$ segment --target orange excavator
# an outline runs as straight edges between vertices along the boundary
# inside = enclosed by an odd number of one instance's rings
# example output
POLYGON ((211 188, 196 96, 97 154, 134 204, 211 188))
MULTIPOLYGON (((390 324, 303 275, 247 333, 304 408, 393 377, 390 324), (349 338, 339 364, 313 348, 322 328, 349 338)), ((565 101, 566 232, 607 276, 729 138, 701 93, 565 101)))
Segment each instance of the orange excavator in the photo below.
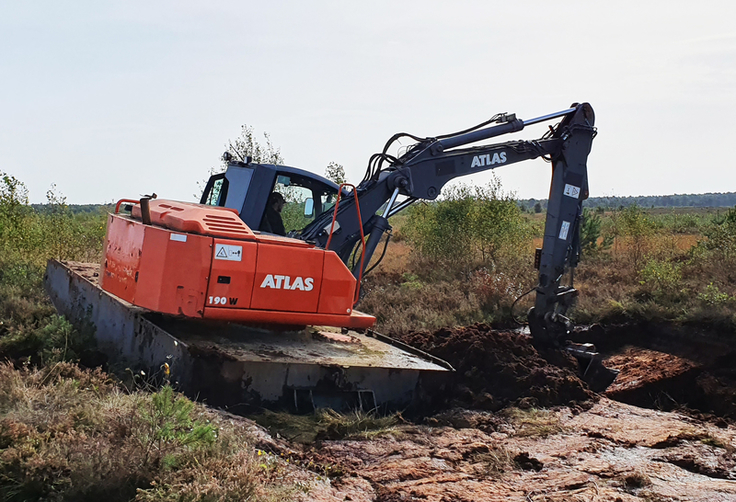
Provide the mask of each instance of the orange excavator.
MULTIPOLYGON (((128 357, 142 357, 151 365, 186 345, 185 368, 202 367, 202 359, 210 360, 213 346, 227 354, 226 360, 211 364, 239 382, 240 391, 257 389, 258 401, 293 400, 295 407, 306 399, 316 406, 317 389, 344 390, 372 393, 368 404, 404 403, 417 387, 417 373, 451 370, 448 364, 371 331, 376 318, 355 310, 361 281, 382 238, 387 247, 391 229, 388 219, 419 200, 436 200, 443 186, 452 179, 539 157, 552 163, 552 177, 543 245, 534 262, 539 271, 535 305, 528 314, 531 333, 536 344, 561 346, 572 325, 565 315, 577 293, 571 283, 580 252, 579 237, 583 201, 588 197, 587 158, 596 133, 591 105, 576 103, 561 111, 525 121, 505 112, 462 132, 427 138, 401 133, 393 136, 381 152, 371 156, 363 181, 357 185, 338 185, 318 175, 292 167, 257 163, 225 153, 226 171, 210 177, 199 204, 156 199, 120 200, 108 222, 103 264, 99 272, 99 286, 111 300, 126 306, 119 315, 144 319, 165 333, 138 339, 143 321, 135 321, 130 335, 97 335, 128 357), (560 119, 540 139, 466 146, 554 119, 560 119), (292 222, 280 236, 269 223, 274 192, 291 201, 292 222), (403 372, 415 376, 399 385, 401 397, 375 391, 403 372), (403 136, 415 141, 399 157, 388 153, 392 145, 403 136), (389 346, 399 352, 356 363, 355 356, 380 353, 389 346), (325 329, 289 337, 283 333, 303 333, 306 326, 342 328, 342 332, 325 329), (280 365, 256 370, 253 361, 280 365), (326 339, 318 348, 306 339, 326 339), (336 373, 316 371, 315 367, 339 369, 336 373), (347 360, 340 360, 335 353, 350 352, 347 360), (325 345, 336 350, 322 354, 325 345), (383 345, 367 347, 378 339, 383 345), (234 328, 239 334, 222 334, 234 328), (389 372, 378 378, 380 368, 389 372), (566 275, 571 284, 561 284, 566 275)), ((94 283, 86 294, 71 293, 66 286, 59 287, 50 268, 52 297, 63 312, 78 304, 95 312, 97 328, 110 324, 97 300, 89 300, 99 288, 94 283), (86 297, 75 303, 75 295, 86 297)), ((616 374, 604 369, 593 346, 574 344, 564 346, 584 364, 584 372, 597 388, 608 386, 616 374)), ((204 390, 193 383, 198 377, 180 375, 192 393, 204 390)), ((364 403, 364 396, 351 402, 364 403)))
POLYGON ((110 215, 101 288, 132 303, 162 313, 217 320, 293 325, 325 325, 356 328, 371 328, 375 319, 353 310, 360 281, 382 237, 390 228, 388 218, 419 200, 434 200, 449 180, 542 156, 552 163, 552 176, 543 247, 537 252, 536 263, 539 273, 536 304, 529 316, 532 335, 539 342, 553 342, 568 333, 570 324, 564 314, 577 293, 571 285, 561 286, 562 277, 578 264, 582 203, 588 197, 587 158, 595 134, 593 109, 587 104, 575 104, 565 110, 527 121, 505 113, 466 131, 427 139, 403 133, 393 136, 381 153, 373 155, 363 181, 350 192, 313 173, 290 167, 252 163, 248 158, 236 161, 229 157, 227 171, 210 178, 199 205, 163 200, 130 201, 131 216, 110 215), (292 229, 287 238, 262 230, 272 192, 288 193, 304 207, 304 228, 292 229), (540 139, 461 148, 467 144, 522 130, 525 126, 558 118, 562 120, 540 139), (392 144, 405 135, 416 141, 400 158, 387 153, 392 144))
POLYGON ((375 318, 353 310, 357 281, 336 254, 305 241, 252 230, 240 219, 235 209, 163 200, 152 200, 132 205, 132 215, 127 217, 116 214, 109 216, 105 257, 101 283, 103 289, 135 305, 165 314, 232 322, 297 326, 320 325, 365 329, 374 326, 375 318))

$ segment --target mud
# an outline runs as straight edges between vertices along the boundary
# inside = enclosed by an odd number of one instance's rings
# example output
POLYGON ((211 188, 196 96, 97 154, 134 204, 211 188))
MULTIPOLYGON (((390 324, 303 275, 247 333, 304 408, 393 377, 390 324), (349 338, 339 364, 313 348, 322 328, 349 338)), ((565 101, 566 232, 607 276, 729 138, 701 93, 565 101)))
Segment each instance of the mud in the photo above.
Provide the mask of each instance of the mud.
POLYGON ((700 338, 688 348, 686 337, 641 332, 604 341, 607 366, 622 370, 618 379, 608 390, 607 395, 637 406, 593 395, 575 375, 576 361, 556 352, 540 354, 525 335, 507 331, 495 331, 483 324, 468 327, 405 335, 401 340, 450 362, 457 370, 454 379, 433 401, 445 409, 416 423, 408 423, 339 440, 323 440, 291 450, 294 466, 307 466, 299 475, 310 488, 303 500, 392 502, 418 500, 438 502, 483 500, 494 501, 674 501, 723 502, 736 500, 736 425, 727 417, 736 402, 732 351, 726 346, 700 338))
POLYGON ((443 391, 429 398, 435 408, 457 407, 496 411, 510 404, 526 408, 565 405, 575 406, 591 402, 596 397, 576 375, 577 365, 575 359, 559 352, 553 351, 543 357, 531 343, 530 336, 511 331, 498 331, 485 324, 477 324, 472 326, 449 329, 441 329, 433 333, 419 332, 410 333, 401 337, 402 341, 449 362, 456 370, 454 377, 443 391))

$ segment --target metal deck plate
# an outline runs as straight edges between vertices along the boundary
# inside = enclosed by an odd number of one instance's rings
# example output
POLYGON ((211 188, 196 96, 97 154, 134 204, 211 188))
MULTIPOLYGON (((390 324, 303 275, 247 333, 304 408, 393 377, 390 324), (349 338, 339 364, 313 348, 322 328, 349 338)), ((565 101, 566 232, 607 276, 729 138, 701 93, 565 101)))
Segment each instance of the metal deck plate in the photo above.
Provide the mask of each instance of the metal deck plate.
POLYGON ((215 349, 233 359, 241 361, 285 363, 305 363, 354 367, 365 367, 435 371, 449 371, 431 361, 363 334, 352 331, 343 335, 339 328, 319 327, 296 331, 284 331, 278 332, 239 325, 161 318, 151 321, 187 345, 194 347, 215 349))

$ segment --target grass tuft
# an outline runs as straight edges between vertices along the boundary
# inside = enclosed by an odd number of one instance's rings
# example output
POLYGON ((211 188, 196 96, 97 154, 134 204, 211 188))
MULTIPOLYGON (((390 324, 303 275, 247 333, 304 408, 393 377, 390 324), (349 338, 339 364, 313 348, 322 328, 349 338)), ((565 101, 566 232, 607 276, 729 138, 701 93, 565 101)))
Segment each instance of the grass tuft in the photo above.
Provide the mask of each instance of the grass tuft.
POLYGON ((560 433, 563 430, 560 424, 559 418, 555 412, 550 410, 538 409, 532 408, 528 410, 512 407, 501 411, 502 415, 508 419, 515 430, 515 435, 521 437, 546 437, 560 433))

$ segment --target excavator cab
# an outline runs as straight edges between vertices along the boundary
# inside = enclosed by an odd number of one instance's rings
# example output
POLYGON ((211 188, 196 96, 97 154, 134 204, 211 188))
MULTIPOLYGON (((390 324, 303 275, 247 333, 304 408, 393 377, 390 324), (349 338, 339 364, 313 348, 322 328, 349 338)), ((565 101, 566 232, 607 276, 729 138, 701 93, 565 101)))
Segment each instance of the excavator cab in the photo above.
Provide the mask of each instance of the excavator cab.
POLYGON ((244 223, 253 230, 261 230, 261 224, 267 208, 269 195, 273 192, 281 193, 288 203, 281 214, 287 234, 295 234, 308 225, 320 214, 331 209, 336 201, 339 186, 331 181, 313 173, 292 167, 268 164, 256 164, 249 162, 230 161, 225 172, 213 175, 208 182, 200 200, 201 204, 236 209, 244 223))

